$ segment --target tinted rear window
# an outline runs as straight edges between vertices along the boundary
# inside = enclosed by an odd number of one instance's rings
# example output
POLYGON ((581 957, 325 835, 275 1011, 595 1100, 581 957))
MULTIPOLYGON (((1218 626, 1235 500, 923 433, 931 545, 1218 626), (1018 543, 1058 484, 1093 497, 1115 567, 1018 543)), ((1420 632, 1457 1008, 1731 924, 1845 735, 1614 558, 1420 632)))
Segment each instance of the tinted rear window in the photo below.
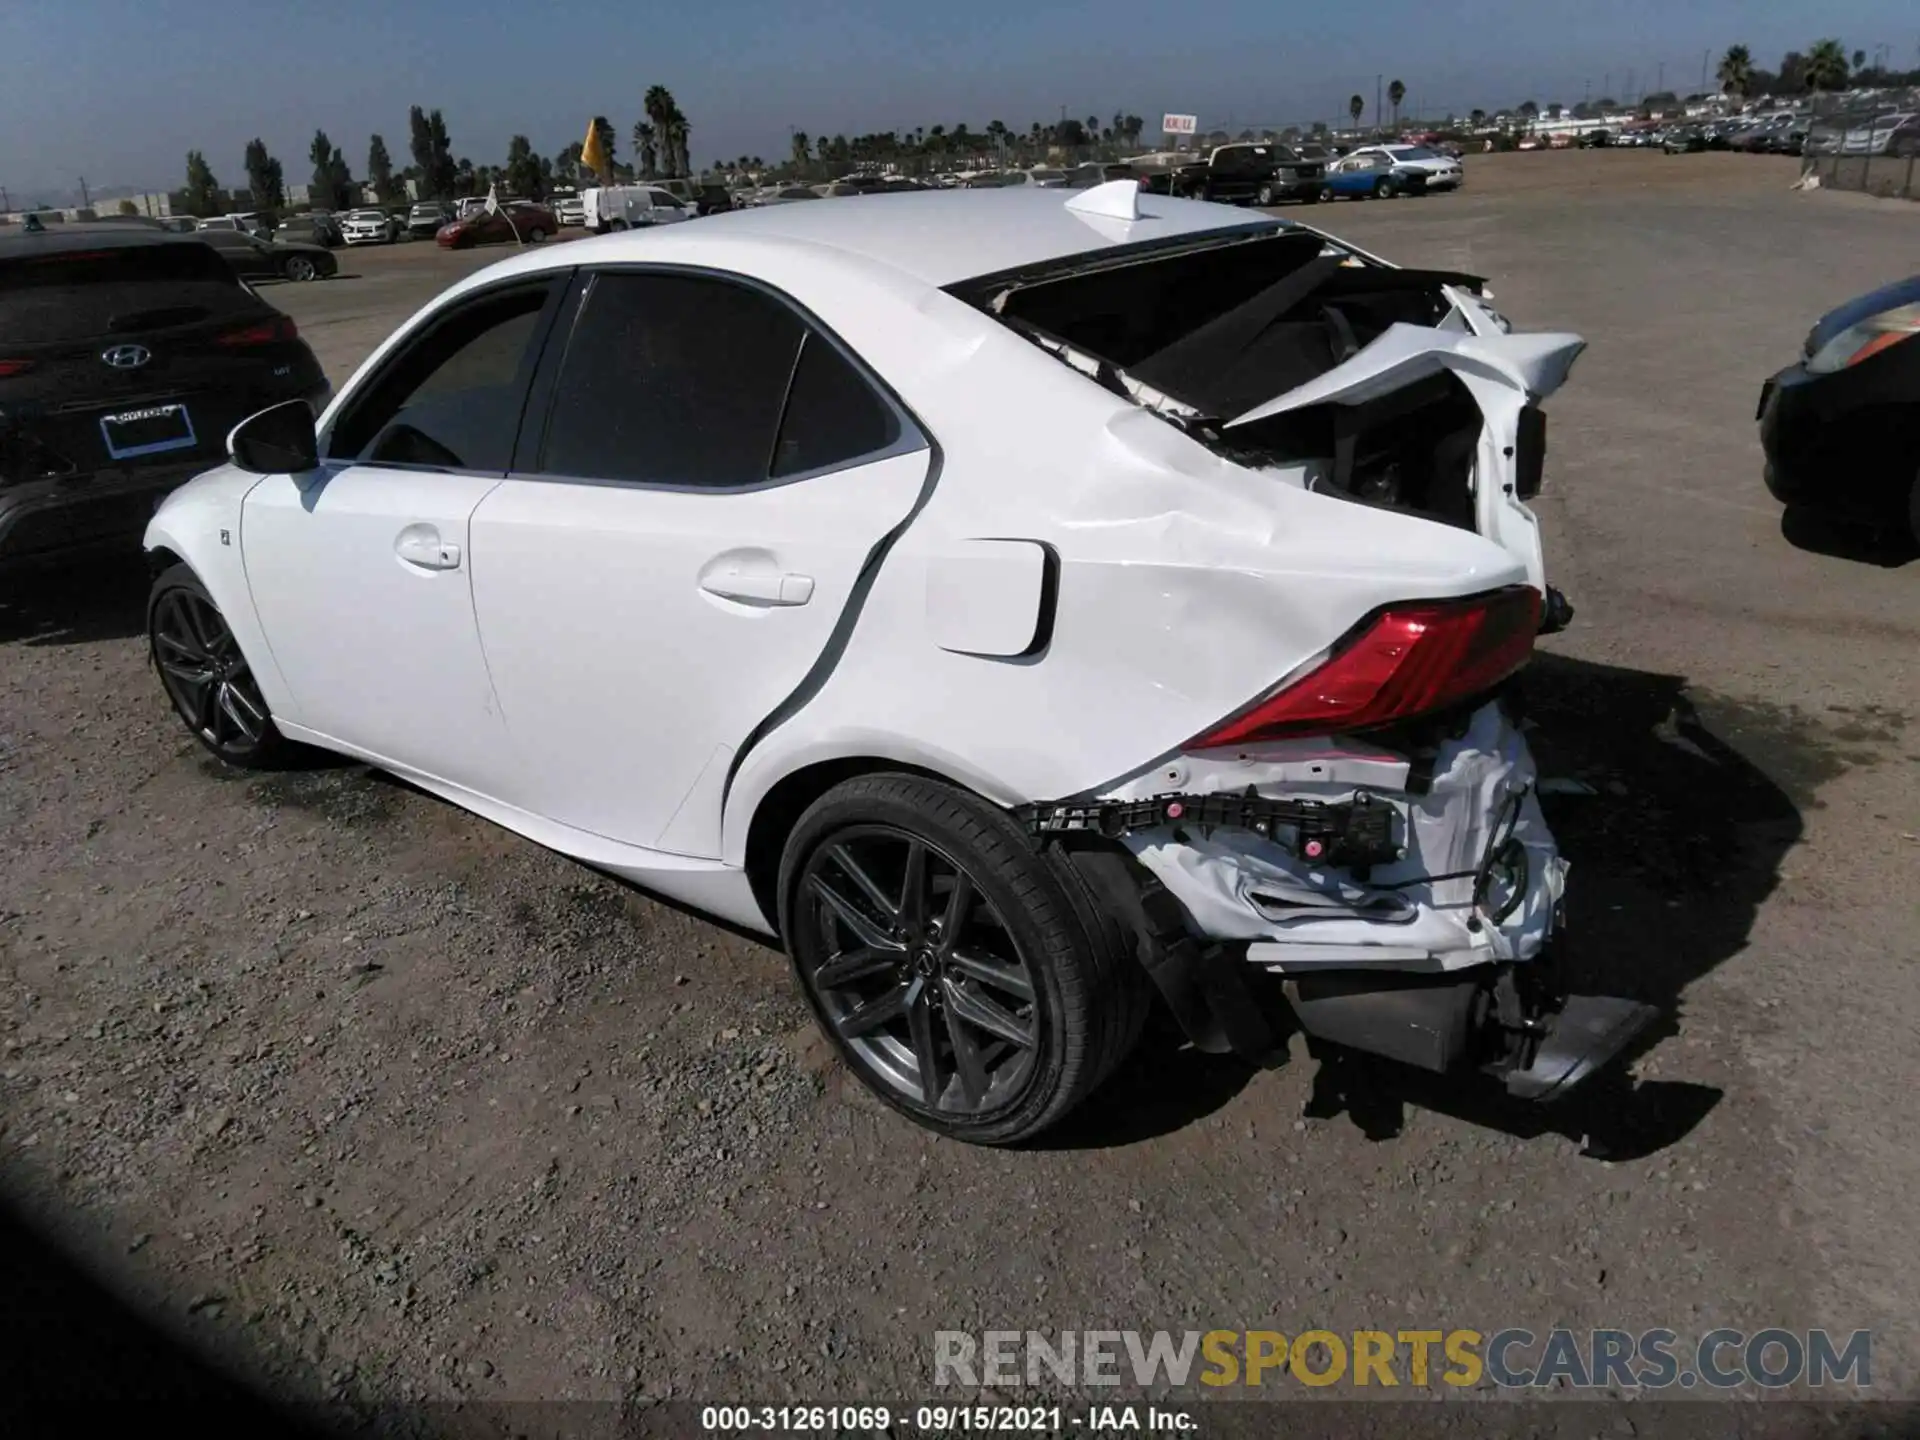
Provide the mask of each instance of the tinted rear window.
POLYGON ((94 338, 259 309, 259 303, 240 285, 225 261, 208 245, 195 241, 0 258, 0 341, 29 345, 94 338))

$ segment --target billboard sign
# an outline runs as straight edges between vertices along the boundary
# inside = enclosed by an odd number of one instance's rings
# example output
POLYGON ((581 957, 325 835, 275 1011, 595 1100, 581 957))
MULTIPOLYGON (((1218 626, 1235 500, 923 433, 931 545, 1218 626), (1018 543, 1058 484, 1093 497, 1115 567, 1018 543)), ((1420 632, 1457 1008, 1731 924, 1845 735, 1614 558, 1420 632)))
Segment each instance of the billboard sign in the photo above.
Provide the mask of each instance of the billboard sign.
POLYGON ((1180 135, 1191 136, 1197 132, 1197 116, 1189 114, 1164 114, 1163 119, 1163 133, 1169 135, 1180 135))

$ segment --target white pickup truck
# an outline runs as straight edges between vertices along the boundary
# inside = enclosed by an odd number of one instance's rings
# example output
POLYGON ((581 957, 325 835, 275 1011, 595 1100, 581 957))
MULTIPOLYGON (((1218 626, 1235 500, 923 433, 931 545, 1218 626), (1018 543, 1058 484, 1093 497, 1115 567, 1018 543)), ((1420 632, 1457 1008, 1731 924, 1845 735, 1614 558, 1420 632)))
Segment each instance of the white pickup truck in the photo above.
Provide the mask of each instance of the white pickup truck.
POLYGON ((695 209, 657 185, 638 184, 587 188, 581 192, 584 225, 591 231, 598 233, 683 221, 693 217, 695 209))

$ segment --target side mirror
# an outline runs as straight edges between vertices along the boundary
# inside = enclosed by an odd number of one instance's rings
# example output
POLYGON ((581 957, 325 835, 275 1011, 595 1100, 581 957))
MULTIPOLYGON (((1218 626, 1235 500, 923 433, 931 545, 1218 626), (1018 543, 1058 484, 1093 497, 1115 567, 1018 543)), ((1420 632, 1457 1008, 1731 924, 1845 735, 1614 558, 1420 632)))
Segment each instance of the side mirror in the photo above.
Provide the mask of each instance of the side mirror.
POLYGON ((307 401, 298 399, 272 406, 245 419, 230 432, 227 445, 233 462, 240 470, 255 474, 297 474, 317 469, 319 462, 315 415, 307 401))

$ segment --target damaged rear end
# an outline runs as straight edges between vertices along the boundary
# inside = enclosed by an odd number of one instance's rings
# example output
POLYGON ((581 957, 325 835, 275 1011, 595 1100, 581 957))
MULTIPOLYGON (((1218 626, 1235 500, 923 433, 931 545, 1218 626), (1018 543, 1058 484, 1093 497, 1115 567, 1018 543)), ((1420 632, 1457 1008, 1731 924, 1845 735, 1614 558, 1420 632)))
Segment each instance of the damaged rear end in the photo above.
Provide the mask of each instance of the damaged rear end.
MULTIPOLYGON (((1134 771, 1080 794, 1021 805, 1016 814, 1036 840, 1061 842, 1133 933, 1140 958, 1196 1044, 1264 1060, 1278 1044, 1245 979, 1253 970, 1279 976, 1298 1024, 1319 1039, 1435 1071, 1484 1070, 1529 1099, 1559 1096, 1623 1051, 1655 1015, 1634 1001, 1560 993, 1546 961, 1562 928, 1566 868, 1540 809, 1533 763, 1516 717, 1515 685, 1539 634, 1563 625, 1570 609, 1547 583, 1537 521, 1526 503, 1543 483, 1546 398, 1559 388, 1585 342, 1570 334, 1512 335, 1475 276, 1395 267, 1303 227, 1279 224, 1258 231, 1118 249, 956 287, 956 292, 1103 387, 1152 413, 1251 477, 1485 537, 1511 561, 1494 589, 1435 597, 1410 578, 1406 598, 1354 616, 1293 674, 1249 678, 1250 703, 1134 771)), ((1368 524, 1355 517, 1354 566, 1371 565, 1368 524)), ((1139 202, 1097 190, 1073 203, 1090 208, 1139 202)))

